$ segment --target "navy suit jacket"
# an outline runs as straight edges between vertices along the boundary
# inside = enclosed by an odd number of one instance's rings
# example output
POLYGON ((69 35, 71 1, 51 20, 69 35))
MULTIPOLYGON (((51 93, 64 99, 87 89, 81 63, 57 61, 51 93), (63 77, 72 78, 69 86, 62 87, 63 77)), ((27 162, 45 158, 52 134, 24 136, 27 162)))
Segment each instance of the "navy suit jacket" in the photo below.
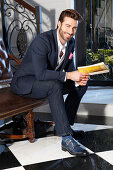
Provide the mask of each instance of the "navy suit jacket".
POLYGON ((62 70, 68 71, 66 72, 75 70, 73 59, 69 59, 70 52, 71 53, 73 53, 75 45, 74 46, 75 42, 73 38, 67 43, 66 53, 65 54, 65 58, 62 64, 57 71, 55 71, 56 65, 57 67, 58 53, 57 33, 57 29, 53 30, 51 30, 37 35, 30 45, 23 60, 21 65, 14 75, 12 81, 11 86, 13 91, 18 94, 27 94, 31 91, 34 80, 42 80, 40 81, 49 80, 58 80, 62 82, 64 82, 65 77, 66 73, 62 70))

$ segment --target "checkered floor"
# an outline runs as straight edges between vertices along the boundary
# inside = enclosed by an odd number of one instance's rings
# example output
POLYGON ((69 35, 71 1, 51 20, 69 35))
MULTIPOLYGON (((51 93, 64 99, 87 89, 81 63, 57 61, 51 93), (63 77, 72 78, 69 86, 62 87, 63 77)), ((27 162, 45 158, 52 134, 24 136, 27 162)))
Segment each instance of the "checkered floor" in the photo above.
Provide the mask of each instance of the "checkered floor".
POLYGON ((87 148, 91 154, 90 156, 84 158, 78 157, 73 156, 68 153, 61 150, 61 138, 53 135, 55 134, 51 131, 47 136, 43 136, 35 139, 37 140, 33 143, 28 143, 30 142, 26 140, 20 141, 16 141, 10 142, 12 141, 3 142, 5 141, 0 141, 0 169, 17 170, 58 170, 56 169, 63 170, 70 170, 68 169, 75 170, 113 170, 113 118, 109 118, 109 122, 105 117, 101 117, 93 116, 87 119, 83 117, 81 122, 78 118, 78 123, 74 124, 73 129, 80 130, 84 130, 85 132, 85 136, 84 138, 79 140, 79 142, 87 148))

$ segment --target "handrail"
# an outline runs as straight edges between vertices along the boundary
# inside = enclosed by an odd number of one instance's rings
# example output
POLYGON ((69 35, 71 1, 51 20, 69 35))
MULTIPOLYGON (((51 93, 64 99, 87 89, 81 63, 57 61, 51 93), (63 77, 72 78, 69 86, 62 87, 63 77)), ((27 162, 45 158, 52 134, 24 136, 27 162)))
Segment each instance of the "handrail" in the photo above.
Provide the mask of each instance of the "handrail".
POLYGON ((13 0, 15 1, 19 4, 22 5, 22 6, 30 11, 35 14, 36 11, 34 7, 33 7, 29 4, 22 0, 13 0))
POLYGON ((11 54, 8 54, 8 56, 9 58, 14 60, 18 65, 21 65, 21 63, 19 59, 15 57, 11 54))

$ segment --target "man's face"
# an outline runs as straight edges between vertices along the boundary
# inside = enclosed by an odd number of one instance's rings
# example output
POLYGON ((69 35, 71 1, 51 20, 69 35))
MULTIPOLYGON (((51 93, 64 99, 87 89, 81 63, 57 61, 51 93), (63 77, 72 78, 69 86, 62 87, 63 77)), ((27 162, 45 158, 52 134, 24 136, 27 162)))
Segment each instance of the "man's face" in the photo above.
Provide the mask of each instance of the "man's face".
POLYGON ((61 23, 59 20, 58 24, 58 28, 59 40, 60 40, 62 44, 64 44, 72 38, 75 34, 77 29, 78 23, 78 21, 73 19, 69 17, 65 17, 63 22, 61 23))

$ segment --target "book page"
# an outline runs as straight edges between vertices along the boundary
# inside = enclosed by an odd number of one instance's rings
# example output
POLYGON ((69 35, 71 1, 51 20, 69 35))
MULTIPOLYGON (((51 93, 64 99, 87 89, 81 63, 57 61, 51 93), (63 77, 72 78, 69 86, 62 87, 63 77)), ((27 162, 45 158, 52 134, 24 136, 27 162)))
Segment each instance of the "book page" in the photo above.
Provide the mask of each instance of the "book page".
POLYGON ((105 64, 103 63, 105 62, 101 62, 101 63, 90 65, 88 66, 78 67, 78 70, 79 72, 88 73, 91 75, 98 74, 108 73, 109 71, 109 70, 105 64))

